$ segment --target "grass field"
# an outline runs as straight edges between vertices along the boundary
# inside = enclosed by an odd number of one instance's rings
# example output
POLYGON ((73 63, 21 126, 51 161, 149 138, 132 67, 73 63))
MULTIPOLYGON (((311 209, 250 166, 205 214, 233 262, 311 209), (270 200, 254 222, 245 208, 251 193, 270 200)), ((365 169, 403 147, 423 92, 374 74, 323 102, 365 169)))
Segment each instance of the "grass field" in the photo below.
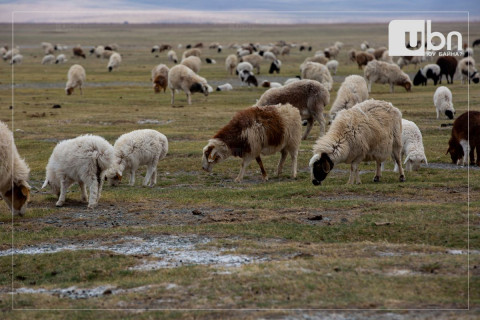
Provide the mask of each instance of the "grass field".
MULTIPOLYGON (((235 86, 235 91, 196 95, 189 106, 183 93, 176 95, 175 109, 170 105, 170 92, 154 94, 150 81, 150 70, 158 63, 167 63, 166 53, 150 54, 151 45, 221 42, 225 47, 232 42, 310 42, 314 52, 301 52, 294 48, 289 56, 282 57, 283 66, 280 75, 267 75, 269 64, 264 63, 259 78, 281 81, 299 74, 299 63, 316 51, 341 40, 345 45, 338 58, 340 65, 331 94, 331 103, 345 75, 364 73, 347 59, 347 52, 367 39, 373 47, 387 46, 387 25, 300 25, 296 26, 180 25, 15 25, 14 40, 24 56, 24 62, 13 70, 7 63, 0 63, 0 119, 14 128, 17 148, 31 168, 30 180, 33 192, 26 216, 10 218, 6 205, 0 203, 0 306, 3 318, 122 318, 126 319, 173 318, 267 318, 287 316, 285 309, 368 309, 370 313, 357 313, 368 318, 377 309, 433 309, 419 314, 435 318, 438 314, 452 319, 476 317, 480 306, 480 212, 480 170, 455 167, 446 153, 451 128, 440 125, 453 122, 444 118, 437 120, 432 100, 435 86, 414 87, 410 94, 400 87, 391 95, 387 85, 373 85, 371 97, 391 102, 402 111, 404 117, 417 123, 422 132, 429 165, 406 175, 407 182, 399 183, 390 161, 380 183, 373 183, 374 163, 361 164, 363 185, 346 185, 350 167, 340 164, 319 187, 312 186, 307 166, 319 129, 316 125, 308 140, 301 142, 298 179, 289 178, 290 160, 280 178, 273 175, 279 155, 263 158, 271 180, 262 182, 259 168, 252 162, 241 185, 234 182, 241 160, 232 158, 216 166, 211 174, 201 171, 202 148, 221 126, 227 123, 235 112, 253 104, 266 89, 235 86), (169 155, 159 163, 157 187, 142 188, 144 168, 138 172, 136 186, 105 187, 97 209, 88 211, 77 186, 70 188, 64 208, 55 208, 56 197, 41 189, 49 156, 58 141, 89 133, 104 136, 111 144, 122 133, 145 128, 157 129, 169 138, 169 155), (118 43, 124 59, 119 69, 109 74, 106 61, 89 56, 85 60, 72 58, 64 65, 42 65, 41 41, 88 47, 99 44, 118 43), (67 70, 74 62, 85 66, 88 81, 83 94, 64 95, 67 70), (41 254, 4 254, 13 244, 16 249, 45 251, 41 254), (145 309, 203 309, 199 311, 174 310, 145 312, 145 309), (101 312, 97 309, 132 309, 124 312, 101 312), (470 308, 474 311, 436 311, 434 310, 470 308), (232 311, 228 309, 263 309, 255 312, 232 311), (168 267, 138 268, 166 263, 168 267), (155 124, 138 124, 143 120, 155 120, 155 124), (213 256, 203 260, 198 253, 213 256), (52 109, 53 104, 61 104, 61 109, 52 109), (69 311, 39 309, 79 309, 69 311), (16 86, 12 93, 12 74, 16 86), (467 256, 468 244, 473 252, 467 256)), ((204 48, 202 56, 215 58, 217 65, 203 64, 199 73, 214 86, 227 82, 236 84, 238 80, 225 74, 224 59, 235 50, 226 48, 222 53, 204 48)), ((471 110, 479 110, 480 92, 478 85, 461 85, 458 79, 451 86, 457 116, 466 111, 469 99, 471 110)), ((0 44, 11 42, 11 25, 1 25, 0 44)), ((437 31, 457 30, 466 35, 465 24, 443 24, 437 31)), ((470 39, 480 38, 480 24, 471 24, 470 39)), ((404 69, 412 77, 417 70, 410 65, 404 69)), ((396 311, 403 316, 414 315, 405 311, 396 311)), ((313 315, 322 311, 301 311, 313 315)), ((180 57, 183 49, 175 49, 180 57)))

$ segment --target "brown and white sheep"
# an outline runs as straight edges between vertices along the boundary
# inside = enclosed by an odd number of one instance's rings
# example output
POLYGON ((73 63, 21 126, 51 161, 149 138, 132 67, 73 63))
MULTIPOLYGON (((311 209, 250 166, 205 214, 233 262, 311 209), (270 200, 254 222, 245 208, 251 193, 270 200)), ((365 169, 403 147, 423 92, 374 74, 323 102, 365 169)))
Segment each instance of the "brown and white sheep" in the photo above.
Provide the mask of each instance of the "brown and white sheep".
POLYGON ((168 85, 168 78, 169 68, 164 64, 160 64, 153 68, 151 72, 154 92, 158 93, 163 89, 164 93, 165 92, 168 85))
POLYGON ((85 59, 86 57, 86 56, 83 50, 80 46, 75 46, 77 47, 73 47, 72 52, 73 50, 73 56, 76 57, 81 57, 85 59))
POLYGON ((452 163, 467 165, 468 155, 470 158, 470 164, 480 166, 480 111, 468 111, 459 116, 454 122, 449 142, 449 147, 446 154, 450 153, 452 163), (476 149, 477 158, 475 162, 475 150, 476 149))

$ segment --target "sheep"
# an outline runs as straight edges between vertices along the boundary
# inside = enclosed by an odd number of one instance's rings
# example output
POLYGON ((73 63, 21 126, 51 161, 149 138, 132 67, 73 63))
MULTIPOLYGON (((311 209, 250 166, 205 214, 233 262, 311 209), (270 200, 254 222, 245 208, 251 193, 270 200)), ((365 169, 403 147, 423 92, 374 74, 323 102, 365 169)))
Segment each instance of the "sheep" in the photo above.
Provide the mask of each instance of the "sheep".
POLYGON ((67 61, 68 61, 65 55, 66 54, 60 54, 56 57, 55 64, 59 64, 64 63, 67 61))
POLYGON ((302 120, 307 120, 307 127, 305 132, 302 137, 303 140, 307 139, 315 120, 319 123, 320 129, 320 136, 324 134, 325 130, 325 119, 323 115, 323 109, 329 103, 330 95, 327 89, 321 84, 313 80, 299 80, 279 88, 272 88, 266 91, 258 100, 257 105, 271 105, 281 103, 288 103, 299 109, 302 120))
POLYGON ((468 111, 459 116, 454 122, 452 128, 451 137, 448 143, 449 147, 446 154, 450 153, 452 163, 459 165, 461 164, 466 165, 468 160, 468 154, 470 158, 470 164, 480 166, 480 111, 468 111), (476 148, 477 159, 475 163, 475 150, 476 148))
POLYGON ((185 66, 180 64, 175 66, 170 69, 168 77, 168 85, 171 90, 171 104, 174 105, 174 100, 175 90, 183 90, 186 94, 189 106, 191 104, 191 94, 196 92, 200 92, 207 96, 209 92, 208 90, 206 78, 201 77, 189 68, 185 66))
POLYGON ((467 57, 460 60, 457 68, 460 74, 461 78, 461 83, 464 84, 465 77, 467 80, 468 78, 468 82, 472 81, 475 83, 479 83, 480 77, 478 71, 475 67, 475 60, 471 57, 467 57))
POLYGON ((13 56, 14 56, 20 53, 19 49, 18 48, 14 48, 9 50, 3 55, 3 59, 4 61, 11 60, 13 56))
MULTIPOLYGON (((236 69, 238 62, 236 55, 232 54, 231 54, 226 58, 225 63, 225 67, 227 71, 230 75, 233 75, 233 71, 236 69)), ((253 70, 253 67, 252 68, 253 70)))
POLYGON ((330 46, 332 47, 325 48, 324 53, 326 58, 330 59, 331 58, 336 58, 336 57, 339 53, 340 49, 339 48, 335 46, 330 46))
POLYGON ((449 88, 443 86, 439 86, 435 92, 433 97, 433 101, 436 108, 437 120, 440 114, 444 114, 449 119, 454 119, 455 110, 453 106, 452 94, 449 88))
POLYGON ((257 70, 257 74, 261 73, 260 72, 260 64, 263 60, 263 59, 260 55, 256 54, 248 54, 250 55, 243 56, 240 58, 240 62, 248 62, 257 70))
POLYGON ((219 45, 217 49, 217 53, 221 53, 223 48, 223 46, 219 45))
POLYGON ((436 64, 440 66, 441 71, 440 74, 440 80, 439 82, 441 85, 442 81, 442 76, 445 75, 447 82, 453 84, 453 78, 456 71, 458 62, 456 58, 449 56, 442 56, 437 59, 436 64), (451 80, 450 82, 449 80, 449 75, 451 80))
POLYGON ((248 62, 239 62, 236 68, 236 74, 240 74, 241 72, 241 71, 245 70, 251 72, 253 71, 253 65, 248 62))
POLYGON ((206 63, 209 64, 216 64, 216 60, 215 60, 211 58, 205 58, 206 63))
MULTIPOLYGON (((119 47, 119 45, 115 43, 111 43, 113 44, 107 44, 109 45, 105 46, 105 50, 118 51, 119 47)), ((160 49, 162 49, 161 47, 160 49)), ((165 48, 164 50, 166 50, 165 48)))
POLYGON ((81 57, 85 59, 86 59, 86 56, 83 50, 80 46, 75 46, 77 47, 73 47, 72 52, 73 50, 73 56, 76 57, 81 57))
POLYGON ((389 83, 390 87, 390 93, 394 93, 394 85, 403 86, 407 91, 407 92, 411 91, 412 82, 407 74, 405 73, 396 65, 376 60, 375 60, 368 63, 364 71, 364 76, 368 83, 368 92, 371 93, 371 88, 372 82, 383 84, 389 83))
POLYGON ((474 52, 473 48, 469 47, 468 47, 464 49, 464 57, 472 57, 474 53, 474 52))
POLYGON ((277 82, 271 82, 267 80, 265 80, 261 83, 261 87, 270 88, 277 88, 282 87, 282 84, 281 84, 277 82))
POLYGON ((338 48, 338 49, 342 49, 343 45, 344 45, 343 42, 337 41, 334 43, 334 46, 338 48))
POLYGON ((168 44, 161 44, 159 47, 158 52, 160 53, 164 51, 171 50, 172 48, 172 46, 168 44))
POLYGON ((196 43, 193 47, 194 48, 203 48, 204 46, 202 42, 198 42, 200 43, 196 43))
POLYGON ((233 90, 233 88, 231 84, 229 83, 225 83, 225 84, 217 86, 216 91, 229 91, 233 90))
POLYGON ((300 80, 301 80, 300 76, 296 76, 298 77, 292 78, 287 79, 284 83, 284 87, 285 86, 294 82, 296 82, 300 80))
POLYGON ((428 64, 419 70, 415 76, 413 80, 413 85, 417 86, 421 84, 426 86, 427 82, 427 79, 431 78, 434 82, 434 86, 435 84, 436 86, 440 76, 440 67, 436 64, 428 64))
POLYGON ((2 56, 2 57, 6 54, 8 50, 8 46, 2 46, 4 47, 0 47, 0 56, 2 56))
POLYGON ((319 63, 311 62, 307 62, 301 65, 301 75, 302 79, 308 79, 315 80, 321 83, 329 91, 331 91, 333 87, 333 80, 328 69, 325 65, 319 63))
POLYGON ((158 45, 154 45, 151 50, 151 54, 152 53, 159 51, 159 46, 158 45))
POLYGON ((203 170, 211 172, 213 165, 225 160, 230 156, 242 158, 241 170, 234 181, 238 183, 242 181, 246 168, 254 158, 259 164, 263 180, 268 180, 268 176, 263 166, 261 155, 269 155, 280 152, 281 156, 277 169, 277 176, 281 174, 284 163, 289 153, 292 160, 292 178, 296 178, 297 172, 297 159, 301 138, 301 128, 300 115, 297 109, 288 104, 280 105, 259 106, 253 106, 238 112, 228 124, 218 131, 203 149, 202 166, 203 170))
POLYGON ((237 56, 240 57, 241 57, 251 54, 251 51, 249 50, 239 48, 241 49, 237 50, 237 56))
POLYGON ((256 78, 253 73, 254 72, 249 71, 246 69, 243 70, 239 72, 239 77, 242 82, 247 84, 250 88, 250 85, 254 85, 256 87, 258 86, 258 82, 256 78))
POLYGON ((336 75, 338 67, 339 64, 337 60, 331 60, 326 63, 326 67, 328 68, 329 72, 334 74, 335 75, 336 75))
POLYGON ((392 57, 389 55, 389 51, 387 50, 385 50, 382 55, 380 59, 378 59, 378 60, 386 62, 392 64, 394 64, 392 57))
POLYGON ((280 53, 282 56, 289 55, 290 53, 290 47, 288 46, 283 46, 281 49, 280 53))
POLYGON ((277 59, 274 53, 272 52, 265 52, 264 54, 263 52, 263 57, 265 60, 269 60, 274 61, 277 59))
POLYGON ((189 56, 189 57, 182 59, 181 63, 179 64, 186 66, 196 73, 198 73, 200 69, 201 65, 201 60, 199 57, 195 56, 189 56))
POLYGON ((55 50, 54 46, 50 43, 46 42, 42 42, 41 44, 42 48, 44 51, 45 55, 52 54, 53 54, 55 50))
POLYGON ((213 42, 209 44, 208 48, 211 49, 217 49, 220 45, 220 43, 218 42, 213 42))
POLYGON ((122 62, 122 58, 120 54, 116 52, 114 52, 110 57, 107 67, 109 72, 110 72, 114 69, 118 68, 121 62, 122 62))
POLYGON ((105 49, 102 54, 102 58, 107 59, 109 59, 112 55, 114 52, 114 51, 106 49, 105 49))
POLYGON ((311 51, 312 49, 311 45, 310 47, 309 44, 306 42, 302 42, 304 43, 300 44, 299 49, 300 52, 308 49, 308 51, 311 51))
POLYGON ((352 49, 348 51, 347 55, 350 61, 355 62, 356 62, 356 50, 354 49, 352 49))
POLYGON ((152 76, 153 88, 155 93, 159 93, 163 88, 164 93, 165 93, 168 83, 168 78, 169 68, 164 64, 160 64, 153 68, 151 72, 152 76))
POLYGON ((96 47, 93 52, 97 58, 103 58, 104 50, 105 52, 105 47, 100 45, 96 47))
POLYGON ((171 51, 168 51, 167 55, 168 61, 174 62, 176 64, 178 63, 178 59, 175 51, 173 50, 169 50, 171 51))
POLYGON ((272 61, 269 71, 269 74, 273 74, 275 71, 277 74, 281 71, 280 70, 282 64, 280 60, 276 59, 277 60, 272 61))
POLYGON ((17 54, 13 56, 10 62, 10 65, 14 64, 18 65, 22 63, 23 59, 23 55, 19 54, 17 54))
POLYGON ((130 176, 129 185, 132 186, 135 184, 135 176, 136 172, 140 166, 146 165, 147 169, 142 186, 154 186, 157 181, 157 167, 158 161, 164 159, 168 151, 168 141, 165 135, 155 130, 147 129, 137 130, 121 135, 115 142, 113 147, 114 151, 114 158, 113 165, 106 173, 106 177, 112 187, 118 185, 122 179, 124 171, 129 172, 130 176))
POLYGON ((363 161, 376 161, 376 172, 373 182, 379 182, 381 177, 381 164, 391 155, 400 170, 400 182, 406 181, 401 162, 402 136, 402 113, 389 102, 371 99, 356 105, 350 109, 344 110, 338 113, 337 117, 326 134, 318 139, 313 147, 313 156, 309 163, 313 185, 320 185, 334 166, 340 163, 351 164, 350 176, 347 184, 361 183, 358 166, 363 161))
POLYGON ((186 58, 191 56, 195 56, 201 58, 201 50, 197 48, 193 48, 188 50, 187 50, 183 52, 182 56, 182 60, 186 58))
POLYGON ((82 201, 87 201, 87 187, 89 188, 88 205, 89 210, 95 208, 98 204, 102 189, 106 171, 113 165, 114 154, 114 150, 110 143, 100 136, 88 135, 83 135, 73 139, 63 140, 56 145, 49 159, 46 169, 46 178, 44 183, 42 189, 49 185, 53 193, 59 196, 56 206, 61 207, 65 203, 66 193, 71 184, 78 183, 82 193, 82 201))
POLYGON ((307 57, 304 61, 303 63, 310 62, 315 62, 323 64, 325 64, 330 60, 323 56, 316 56, 318 55, 311 57, 307 57))
MULTIPOLYGON (((420 168, 421 164, 429 165, 425 154, 422 136, 421 132, 417 125, 413 122, 402 118, 402 148, 401 157, 406 156, 404 163, 406 171, 416 171, 420 168)), ((398 166, 399 165, 395 164, 394 172, 398 172, 398 166)))
POLYGON ((375 59, 380 60, 382 57, 384 52, 388 50, 387 49, 386 47, 382 47, 378 48, 373 51, 373 56, 374 54, 375 59))
POLYGON ((85 69, 80 65, 76 64, 70 67, 67 77, 68 77, 65 90, 67 95, 71 95, 76 87, 80 87, 79 88, 81 95, 83 95, 82 86, 85 83, 86 77, 85 69))
POLYGON ((375 60, 375 58, 373 55, 366 52, 355 52, 354 56, 357 63, 359 69, 362 69, 363 66, 367 66, 371 61, 375 60))
POLYGON ((363 41, 360 46, 361 50, 364 51, 368 49, 369 48, 370 48, 368 41, 363 41))
POLYGON ((414 64, 416 68, 417 66, 417 65, 424 61, 424 58, 419 56, 403 56, 405 57, 401 57, 397 60, 397 64, 401 69, 402 67, 410 64, 414 64))
POLYGON ((28 183, 30 169, 24 160, 20 156, 15 145, 13 133, 9 129, 6 124, 0 121, 0 199, 4 199, 12 214, 23 216, 25 212, 30 193, 30 187, 28 183))
POLYGON ((369 49, 365 50, 365 54, 366 53, 373 55, 374 55, 375 51, 375 49, 373 48, 367 48, 369 49))
POLYGON ((364 78, 360 76, 356 75, 351 75, 346 77, 344 81, 341 85, 337 93, 336 99, 332 105, 330 112, 330 118, 332 122, 336 118, 337 113, 344 109, 348 109, 359 103, 364 101, 368 99, 368 90, 366 82, 364 78))
POLYGON ((41 63, 42 65, 47 64, 53 64, 53 63, 55 60, 55 56, 51 54, 49 54, 44 56, 41 63))

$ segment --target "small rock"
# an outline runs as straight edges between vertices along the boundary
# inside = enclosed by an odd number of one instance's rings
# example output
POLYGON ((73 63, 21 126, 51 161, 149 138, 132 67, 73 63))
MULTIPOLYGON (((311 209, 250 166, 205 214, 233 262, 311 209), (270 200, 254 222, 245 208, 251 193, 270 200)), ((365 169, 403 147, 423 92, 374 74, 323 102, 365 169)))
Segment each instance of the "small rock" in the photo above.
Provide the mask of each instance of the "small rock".
POLYGON ((112 290, 110 289, 106 289, 103 293, 103 295, 108 295, 112 294, 112 290))
POLYGON ((204 214, 200 211, 196 209, 192 211, 192 214, 195 215, 202 215, 204 214))

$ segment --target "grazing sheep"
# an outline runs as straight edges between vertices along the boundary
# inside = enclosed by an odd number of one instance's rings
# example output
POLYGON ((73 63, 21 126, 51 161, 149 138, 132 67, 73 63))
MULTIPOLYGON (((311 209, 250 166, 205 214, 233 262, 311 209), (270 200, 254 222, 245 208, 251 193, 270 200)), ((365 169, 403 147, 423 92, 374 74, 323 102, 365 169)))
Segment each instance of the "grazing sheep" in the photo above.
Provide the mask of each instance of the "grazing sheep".
POLYGON ((355 62, 356 62, 356 50, 354 49, 352 49, 348 51, 347 55, 350 61, 355 62))
POLYGON ((307 62, 303 64, 302 63, 301 67, 301 75, 302 79, 308 79, 315 80, 321 83, 329 91, 331 91, 333 87, 333 80, 328 69, 325 65, 319 63, 311 62, 307 62))
POLYGON ((104 55, 105 47, 101 45, 97 46, 97 47, 93 49, 93 52, 97 58, 101 58, 105 57, 102 55, 104 55))
POLYGON ((280 53, 282 56, 289 55, 290 53, 290 47, 288 46, 283 46, 281 49, 280 53))
POLYGON ((191 94, 196 92, 200 92, 207 96, 209 92, 206 79, 198 75, 193 71, 189 68, 185 66, 180 64, 175 66, 170 69, 168 77, 168 85, 171 90, 171 103, 173 106, 174 102, 175 90, 183 90, 186 94, 189 106, 191 103, 191 94))
POLYGON ((309 163, 313 185, 320 185, 334 166, 340 163, 351 164, 350 176, 347 184, 361 183, 358 166, 363 161, 376 161, 376 174, 373 181, 378 182, 381 176, 381 164, 391 156, 399 167, 400 175, 400 181, 404 181, 405 177, 401 162, 402 138, 402 113, 388 102, 370 99, 356 105, 350 109, 344 110, 338 113, 337 117, 326 134, 318 139, 313 148, 314 154, 309 163))
POLYGON ((55 61, 55 56, 51 54, 47 54, 49 55, 44 56, 41 63, 42 65, 47 64, 53 64, 55 61))
MULTIPOLYGON (((105 50, 118 51, 119 47, 119 45, 115 43, 111 43, 113 44, 107 44, 109 45, 105 46, 105 50)), ((163 49, 166 50, 168 49, 163 49)), ((160 49, 162 49, 161 47, 160 49)))
POLYGON ((71 95, 76 87, 80 87, 78 88, 83 96, 82 85, 85 83, 86 77, 85 69, 80 65, 76 64, 71 66, 69 70, 67 75, 68 79, 67 81, 65 90, 67 95, 71 95))
POLYGON ((175 51, 173 50, 169 50, 171 51, 168 51, 167 55, 168 61, 174 62, 176 64, 178 63, 178 59, 175 51))
POLYGON ((251 51, 249 50, 239 48, 241 49, 237 50, 237 56, 240 57, 241 57, 251 54, 251 51))
POLYGON ((242 82, 247 84, 250 88, 250 85, 254 85, 256 87, 258 86, 258 82, 256 78, 252 72, 245 69, 239 72, 239 77, 242 82))
POLYGON ((326 63, 326 67, 328 68, 329 72, 334 74, 335 75, 336 75, 338 67, 339 64, 337 60, 331 60, 326 63))
POLYGON ((417 86, 421 84, 426 86, 427 84, 427 79, 431 78, 434 82, 434 85, 437 85, 437 83, 440 77, 440 67, 436 64, 428 64, 419 70, 415 76, 413 80, 413 85, 417 86))
POLYGON ((424 58, 419 56, 403 56, 405 57, 400 57, 397 62, 397 65, 401 68, 402 68, 407 65, 412 64, 414 64, 415 67, 417 67, 417 65, 424 61, 424 58))
POLYGON ((30 194, 30 187, 28 183, 30 169, 25 162, 20 156, 15 145, 13 134, 9 129, 6 124, 0 121, 0 199, 4 199, 9 208, 13 214, 23 216, 25 211, 30 194))
POLYGON ((64 63, 68 61, 65 55, 66 54, 60 54, 56 57, 55 64, 59 64, 64 63))
POLYGON ((160 53, 164 51, 171 50, 172 48, 172 46, 168 44, 161 44, 159 47, 158 52, 160 53))
POLYGON ((394 64, 392 57, 389 55, 389 51, 387 50, 385 50, 382 55, 378 60, 386 62, 392 64, 394 64))
MULTIPOLYGON (((425 154, 422 136, 421 132, 417 125, 413 122, 402 118, 402 148, 401 157, 406 156, 404 163, 405 165, 405 170, 410 171, 416 171, 420 168, 421 164, 429 165, 425 154)), ((399 165, 395 164, 394 172, 398 172, 398 166, 399 165)))
POLYGON ((19 54, 15 54, 17 55, 14 55, 10 61, 10 65, 14 64, 17 65, 21 64, 23 61, 23 55, 19 54))
POLYGON ((251 72, 253 71, 253 66, 248 62, 241 62, 237 65, 236 70, 236 74, 240 74, 241 72, 241 71, 245 70, 251 72))
POLYGON ((110 72, 114 69, 118 68, 122 61, 122 58, 120 54, 116 52, 114 52, 110 57, 107 67, 109 72, 110 72))
POLYGON ((456 58, 454 57, 446 56, 442 56, 437 59, 436 64, 439 65, 441 70, 440 75, 440 80, 439 82, 441 85, 442 81, 442 76, 445 75, 447 82, 453 84, 453 78, 456 71, 458 62, 456 58), (450 82, 449 80, 449 75, 451 80, 450 82))
POLYGON ((269 60, 274 61, 277 59, 274 53, 272 52, 265 52, 264 54, 263 52, 263 57, 265 60, 269 60))
POLYGON ((380 60, 381 60, 382 56, 383 56, 384 52, 388 50, 386 47, 381 47, 379 48, 378 48, 373 51, 373 56, 374 54, 375 59, 380 60))
POLYGON ((467 57, 460 60, 458 65, 458 69, 461 77, 461 83, 464 84, 465 77, 467 79, 468 79, 469 84, 472 80, 475 83, 479 83, 480 79, 480 76, 475 66, 475 60, 471 57, 467 57))
POLYGON ((375 60, 375 58, 373 55, 366 52, 355 52, 355 54, 354 56, 357 63, 359 69, 362 69, 363 66, 367 66, 371 61, 375 60))
POLYGON ((233 90, 233 88, 231 84, 229 83, 228 83, 221 85, 217 86, 216 91, 229 91, 233 90))
POLYGON ((113 147, 102 137, 91 135, 83 135, 76 138, 62 141, 57 144, 51 155, 46 168, 46 178, 42 188, 43 189, 49 184, 53 193, 59 196, 56 206, 60 208, 64 204, 67 191, 71 184, 78 183, 82 193, 82 200, 87 202, 87 193, 86 188, 89 187, 88 208, 93 208, 97 206, 100 197, 106 171, 113 165, 114 153, 113 147))
POLYGON ((248 54, 250 55, 243 56, 240 58, 240 62, 249 62, 253 67, 253 68, 257 70, 257 74, 261 73, 260 72, 260 64, 263 60, 263 58, 258 54, 248 54))
POLYGON ((324 107, 329 103, 330 95, 327 89, 321 84, 313 80, 299 80, 279 88, 272 88, 266 91, 260 98, 256 104, 260 106, 265 105, 283 104, 288 103, 299 109, 302 120, 307 120, 307 127, 305 132, 302 137, 303 140, 307 139, 315 120, 319 123, 320 129, 320 136, 325 133, 325 119, 323 115, 324 107))
POLYGON ((200 69, 201 65, 201 60, 199 57, 195 56, 190 56, 186 58, 185 58, 181 61, 181 65, 185 65, 186 66, 196 73, 198 73, 200 69))
POLYGON ((405 73, 396 65, 376 60, 375 60, 368 63, 364 71, 364 76, 368 83, 368 92, 371 93, 371 86, 373 82, 376 83, 384 84, 388 83, 390 86, 390 93, 394 93, 394 85, 403 86, 407 91, 411 91, 412 82, 407 74, 405 73))
POLYGON ((435 92, 433 97, 433 101, 436 108, 437 118, 438 120, 440 114, 444 114, 449 119, 454 119, 455 110, 453 106, 452 94, 449 88, 443 86, 439 86, 435 92))
POLYGON ((159 46, 158 45, 154 45, 151 50, 151 54, 152 53, 159 51, 159 46))
POLYGON ((160 64, 153 68, 151 72, 152 76, 153 88, 155 93, 159 93, 163 88, 164 94, 168 85, 168 78, 169 68, 164 64, 160 64))
POLYGON ((223 49, 223 46, 219 45, 217 49, 217 53, 221 53, 223 49))
POLYGON ((294 82, 300 81, 301 80, 300 76, 296 76, 298 77, 292 78, 287 79, 284 83, 284 87, 285 86, 294 82))
POLYGON ((277 82, 271 82, 267 80, 265 80, 261 83, 261 87, 270 88, 277 88, 282 87, 282 84, 277 82))
POLYGON ((281 61, 277 59, 272 62, 269 70, 269 74, 273 74, 275 71, 277 74, 281 71, 280 70, 282 64, 281 61))
POLYGON ((292 178, 296 178, 297 172, 297 159, 301 138, 301 128, 300 115, 297 109, 288 104, 258 107, 254 106, 238 112, 228 124, 218 131, 203 149, 202 168, 210 173, 214 165, 232 156, 242 158, 241 170, 234 182, 242 182, 246 168, 253 159, 260 165, 263 180, 269 180, 263 165, 260 155, 269 155, 281 152, 281 158, 277 170, 277 175, 281 174, 284 163, 289 153, 292 160, 292 178))
POLYGON ((146 174, 143 182, 143 186, 155 186, 157 179, 157 167, 158 161, 164 159, 168 151, 168 141, 165 135, 155 130, 147 129, 137 130, 121 135, 115 142, 114 147, 114 157, 113 166, 106 172, 106 177, 112 186, 117 185, 121 182, 124 171, 129 172, 130 176, 129 185, 132 186, 135 184, 135 174, 139 167, 145 165, 147 166, 146 174))
POLYGON ((102 54, 102 58, 105 59, 111 59, 109 58, 113 55, 114 51, 106 49, 105 49, 102 54))
POLYGON ((356 75, 351 75, 346 77, 344 81, 341 85, 337 93, 336 99, 332 105, 330 112, 330 119, 333 121, 340 110, 352 108, 355 105, 368 99, 368 90, 367 85, 364 78, 360 76, 356 75))
POLYGON ((186 58, 191 56, 195 56, 201 58, 201 50, 197 48, 191 48, 193 49, 186 50, 182 55, 182 60, 186 58))
POLYGON ((50 43, 46 42, 42 42, 41 45, 41 46, 44 51, 45 55, 52 54, 54 53, 55 49, 55 47, 50 43))
POLYGON ((326 56, 317 56, 317 55, 312 57, 308 57, 304 60, 303 64, 307 62, 314 62, 318 63, 325 64, 330 60, 325 57, 326 56))
POLYGON ((20 53, 19 49, 18 48, 14 48, 9 50, 3 55, 3 59, 4 61, 11 60, 13 56, 14 56, 20 53))
POLYGON ((73 50, 73 56, 76 57, 81 57, 85 59, 86 59, 86 56, 83 50, 80 46, 75 46, 77 47, 73 47, 72 52, 73 50))
POLYGON ((364 51, 370 48, 368 41, 363 41, 360 46, 361 50, 364 51))
POLYGON ((339 48, 335 46, 333 46, 326 48, 324 51, 325 57, 329 59, 332 58, 336 58, 336 57, 339 53, 340 49, 339 48))
MULTIPOLYGON (((231 54, 226 58, 225 63, 225 67, 227 71, 230 75, 233 75, 233 73, 237 66, 238 62, 237 56, 233 54, 231 54)), ((252 69, 253 71, 253 66, 252 69)))
POLYGON ((453 163, 459 165, 461 164, 466 165, 468 160, 468 154, 470 158, 470 164, 480 166, 480 111, 468 111, 461 115, 454 121, 450 140, 449 141, 449 147, 447 151, 450 155, 453 163), (475 150, 476 148, 477 159, 475 163, 475 150))
POLYGON ((213 42, 207 47, 210 49, 217 49, 220 45, 220 43, 218 42, 213 42))
POLYGON ((209 64, 216 64, 216 60, 215 60, 211 58, 205 58, 206 63, 209 64))

